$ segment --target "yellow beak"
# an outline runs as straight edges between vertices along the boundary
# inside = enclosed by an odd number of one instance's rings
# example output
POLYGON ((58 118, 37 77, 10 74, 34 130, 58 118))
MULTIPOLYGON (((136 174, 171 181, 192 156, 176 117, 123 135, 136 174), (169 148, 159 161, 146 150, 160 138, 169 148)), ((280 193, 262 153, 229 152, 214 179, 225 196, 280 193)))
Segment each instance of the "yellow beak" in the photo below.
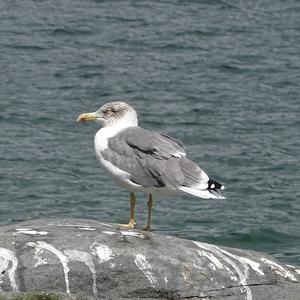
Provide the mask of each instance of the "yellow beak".
POLYGON ((96 114, 94 113, 83 113, 85 114, 81 114, 77 119, 77 122, 84 122, 89 121, 96 120, 96 114))

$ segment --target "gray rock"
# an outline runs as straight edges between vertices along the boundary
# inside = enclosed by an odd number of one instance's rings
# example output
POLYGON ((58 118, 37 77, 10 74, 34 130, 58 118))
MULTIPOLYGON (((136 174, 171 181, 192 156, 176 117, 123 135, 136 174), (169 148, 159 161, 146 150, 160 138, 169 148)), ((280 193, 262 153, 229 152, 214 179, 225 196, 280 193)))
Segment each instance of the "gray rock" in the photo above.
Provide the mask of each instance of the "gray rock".
POLYGON ((135 230, 126 230, 113 225, 90 220, 65 219, 57 220, 50 219, 25 222, 0 228, 0 288, 8 298, 12 299, 21 292, 56 293, 61 296, 52 299, 198 299, 277 299, 300 299, 300 270, 280 263, 271 257, 257 252, 229 248, 152 233, 135 230))

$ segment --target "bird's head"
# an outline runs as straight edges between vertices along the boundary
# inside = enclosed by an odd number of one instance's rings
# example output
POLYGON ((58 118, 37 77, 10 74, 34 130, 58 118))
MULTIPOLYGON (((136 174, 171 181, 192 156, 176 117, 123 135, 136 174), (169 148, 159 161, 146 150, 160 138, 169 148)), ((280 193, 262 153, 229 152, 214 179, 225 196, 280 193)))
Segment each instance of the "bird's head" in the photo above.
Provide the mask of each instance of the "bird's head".
POLYGON ((105 104, 96 111, 91 113, 84 113, 79 116, 77 120, 79 122, 84 122, 93 120, 99 123, 104 127, 112 126, 113 125, 120 124, 128 126, 137 126, 138 121, 137 120, 137 114, 135 110, 130 105, 125 102, 119 101, 111 102, 105 104))

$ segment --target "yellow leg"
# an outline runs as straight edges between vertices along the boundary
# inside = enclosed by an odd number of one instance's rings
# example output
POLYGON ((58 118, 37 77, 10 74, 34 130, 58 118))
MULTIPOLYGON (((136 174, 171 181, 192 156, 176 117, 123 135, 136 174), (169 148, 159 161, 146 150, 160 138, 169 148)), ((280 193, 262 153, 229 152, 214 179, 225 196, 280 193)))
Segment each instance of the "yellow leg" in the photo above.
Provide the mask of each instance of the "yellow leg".
POLYGON ((148 200, 147 204, 148 208, 148 217, 147 224, 144 228, 144 230, 149 231, 150 231, 151 223, 152 208, 153 206, 153 199, 152 194, 149 194, 148 196, 148 200))
POLYGON ((119 226, 131 229, 135 229, 134 228, 136 224, 134 220, 134 214, 135 210, 136 198, 135 194, 133 192, 131 193, 130 194, 130 220, 128 224, 116 224, 119 226))

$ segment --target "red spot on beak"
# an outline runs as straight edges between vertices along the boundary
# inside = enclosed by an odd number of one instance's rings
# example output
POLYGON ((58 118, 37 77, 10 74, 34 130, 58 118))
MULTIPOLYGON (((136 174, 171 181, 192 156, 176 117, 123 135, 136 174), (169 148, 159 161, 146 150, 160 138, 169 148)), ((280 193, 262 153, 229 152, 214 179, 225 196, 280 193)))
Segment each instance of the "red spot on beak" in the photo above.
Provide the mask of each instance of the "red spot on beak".
POLYGON ((77 120, 77 122, 85 123, 86 121, 86 117, 84 115, 80 115, 77 120))

